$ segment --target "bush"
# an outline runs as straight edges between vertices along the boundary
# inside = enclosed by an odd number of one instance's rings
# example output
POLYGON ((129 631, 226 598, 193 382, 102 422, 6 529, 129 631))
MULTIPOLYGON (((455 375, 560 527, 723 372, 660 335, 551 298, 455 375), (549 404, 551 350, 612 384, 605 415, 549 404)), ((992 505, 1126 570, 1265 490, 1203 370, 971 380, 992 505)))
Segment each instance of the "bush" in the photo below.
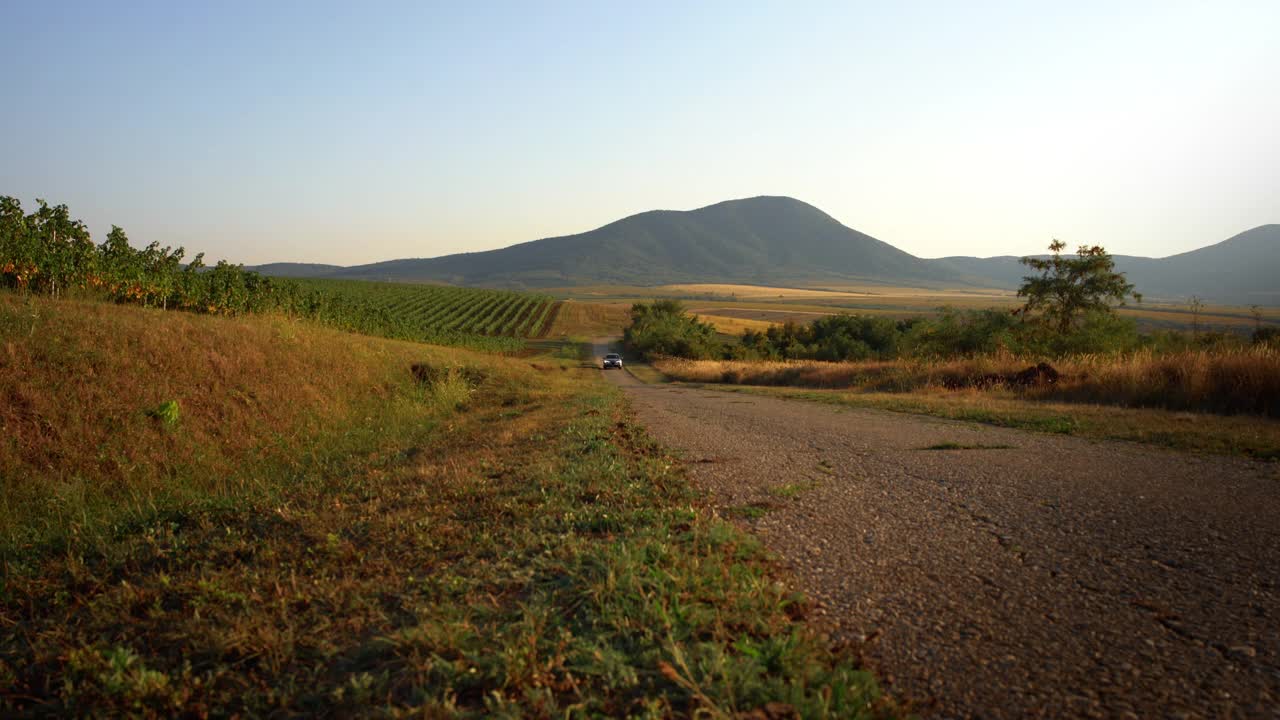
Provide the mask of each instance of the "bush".
POLYGON ((646 357, 662 356, 695 359, 705 359, 721 357, 726 354, 726 346, 719 341, 714 327, 700 321, 686 313, 682 304, 674 300, 657 300, 649 304, 639 303, 631 307, 631 324, 624 332, 624 342, 629 349, 646 357))
POLYGON ((898 356, 905 330, 919 320, 894 321, 890 319, 848 314, 841 314, 817 319, 805 325, 791 322, 769 328, 764 332, 746 331, 740 344, 755 356, 776 360, 808 359, 829 361, 885 359, 898 356))

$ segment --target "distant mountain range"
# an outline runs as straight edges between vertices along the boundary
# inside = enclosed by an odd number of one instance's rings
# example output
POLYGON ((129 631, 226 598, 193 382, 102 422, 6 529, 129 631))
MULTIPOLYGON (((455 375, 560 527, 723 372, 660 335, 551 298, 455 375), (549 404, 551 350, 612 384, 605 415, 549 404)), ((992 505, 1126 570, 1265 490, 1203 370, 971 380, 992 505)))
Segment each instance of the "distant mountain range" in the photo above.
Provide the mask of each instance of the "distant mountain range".
MULTIPOLYGON (((1015 257, 922 259, 846 226, 811 205, 786 197, 758 197, 724 202, 691 211, 651 211, 634 215, 585 233, 532 241, 497 250, 419 259, 400 259, 350 267, 299 263, 274 263, 253 268, 265 274, 288 277, 320 277, 519 288, 531 288, 597 284, 652 285, 685 282, 725 282, 767 285, 814 285, 856 282, 933 287, 1016 287, 1028 270, 1015 257)), ((1149 298, 1182 300, 1196 294, 1208 301, 1244 304, 1280 305, 1280 224, 1257 227, 1214 245, 1162 259, 1116 256, 1117 267, 1149 298)))

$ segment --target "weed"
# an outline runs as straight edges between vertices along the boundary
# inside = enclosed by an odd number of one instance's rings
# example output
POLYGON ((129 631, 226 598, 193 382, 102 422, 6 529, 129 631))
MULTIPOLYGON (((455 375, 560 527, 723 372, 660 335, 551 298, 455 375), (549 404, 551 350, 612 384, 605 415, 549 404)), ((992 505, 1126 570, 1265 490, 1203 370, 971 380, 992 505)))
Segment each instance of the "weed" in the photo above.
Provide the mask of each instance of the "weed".
POLYGON ((773 509, 768 504, 752 504, 732 507, 728 509, 729 513, 735 516, 750 520, 760 519, 769 513, 773 509))
POLYGON ((180 418, 180 408, 179 403, 175 400, 169 400, 146 412, 148 416, 158 420, 166 426, 171 428, 176 426, 180 418))

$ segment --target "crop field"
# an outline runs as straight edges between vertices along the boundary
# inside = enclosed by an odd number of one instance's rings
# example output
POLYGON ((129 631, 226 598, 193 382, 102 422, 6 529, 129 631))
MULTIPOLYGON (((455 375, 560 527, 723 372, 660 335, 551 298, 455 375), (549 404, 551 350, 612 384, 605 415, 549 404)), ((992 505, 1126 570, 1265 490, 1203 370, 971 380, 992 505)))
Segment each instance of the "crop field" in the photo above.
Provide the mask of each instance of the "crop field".
MULTIPOLYGON (((790 321, 806 323, 823 316, 846 313, 887 317, 898 319, 934 315, 943 307, 965 310, 993 308, 1012 310, 1023 303, 1012 291, 922 288, 864 285, 833 288, 795 288, 707 283, 649 287, 602 285, 547 290, 556 296, 570 298, 582 305, 599 304, 622 305, 662 298, 682 299, 690 311, 729 334, 790 321)), ((1135 320, 1141 330, 1200 330, 1246 334, 1261 324, 1280 323, 1280 307, 1253 308, 1223 305, 1205 305, 1194 314, 1188 304, 1145 302, 1118 309, 1121 315, 1135 320)))
POLYGON ((348 280, 309 279, 298 281, 305 287, 358 304, 371 306, 427 335, 471 335, 516 338, 538 337, 546 334, 551 325, 557 303, 551 296, 517 292, 432 285, 389 283, 348 280))
POLYGON ((621 335, 625 326, 630 322, 630 302, 601 302, 569 300, 560 304, 549 334, 556 337, 576 337, 589 338, 602 335, 621 335))

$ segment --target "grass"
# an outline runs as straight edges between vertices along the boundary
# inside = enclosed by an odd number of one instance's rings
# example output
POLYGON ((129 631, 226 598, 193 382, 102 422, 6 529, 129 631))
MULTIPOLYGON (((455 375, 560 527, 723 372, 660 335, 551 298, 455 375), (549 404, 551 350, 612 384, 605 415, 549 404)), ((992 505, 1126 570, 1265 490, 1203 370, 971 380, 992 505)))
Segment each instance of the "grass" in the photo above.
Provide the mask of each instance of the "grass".
POLYGON ((651 364, 639 361, 628 361, 626 365, 626 370, 643 383, 650 384, 656 384, 666 382, 667 378, 651 364))
MULTIPOLYGON (((58 513, 35 501, 11 505, 0 592, 0 715, 169 715, 685 716, 727 717, 779 703, 807 717, 870 717, 892 713, 870 676, 833 650, 802 621, 808 603, 783 588, 770 559, 755 541, 699 506, 677 463, 633 425, 619 392, 573 358, 517 360, 337 334, 270 319, 230 320, 47 301, 26 305, 0 296, 0 317, 34 325, 25 338, 7 331, 0 353, 4 393, 22 386, 28 414, 4 417, 6 434, 20 422, 24 455, 3 458, 6 492, 17 468, 53 467, 51 489, 77 478, 83 495, 63 498, 58 513), (69 449, 103 441, 138 450, 127 470, 69 449), (178 402, 176 429, 159 428, 146 411, 172 399, 178 402), (154 471, 166 447, 193 453, 177 473, 154 471), (78 441, 57 422, 97 435, 78 441), (240 394, 254 399, 253 410, 235 410, 240 394), (170 496, 157 479, 186 488, 170 496), (65 409, 82 396, 99 402, 65 409)), ((32 500, 60 493, 21 485, 32 500)))
POLYGON ((69 536, 97 536, 190 503, 220 502, 267 491, 335 461, 353 446, 365 446, 369 435, 389 432, 399 417, 419 414, 410 365, 424 361, 453 365, 473 355, 459 351, 349 334, 279 317, 226 318, 125 307, 96 302, 52 301, 0 293, 0 461, 0 543, 18 551, 69 536))
POLYGON ((762 518, 768 514, 774 508, 770 505, 763 503, 756 503, 747 505, 737 506, 728 509, 728 514, 737 517, 748 520, 754 520, 762 518))
POLYGON ((748 330, 759 332, 765 331, 776 323, 770 321, 706 314, 696 314, 695 317, 702 322, 712 325, 720 334, 734 336, 731 341, 736 341, 738 337, 748 330))
POLYGON ((814 487, 816 483, 810 482, 804 483, 786 483, 768 488, 767 492, 774 497, 785 499, 795 499, 814 487))
MULTIPOLYGON (((560 288, 547 291, 582 304, 628 308, 632 302, 646 302, 659 297, 685 300, 691 312, 716 318, 713 322, 726 328, 726 332, 740 333, 746 326, 735 327, 729 320, 735 319, 774 324, 789 320, 808 322, 820 316, 843 312, 898 318, 932 316, 943 306, 961 309, 1015 308, 1021 302, 1010 290, 918 288, 873 285, 821 286, 794 288, 720 284, 684 284, 652 287, 605 285, 560 288)), ((1194 320, 1186 304, 1163 302, 1145 302, 1117 310, 1121 315, 1134 320, 1144 329, 1191 330, 1194 320)), ((1202 330, 1244 333, 1252 330, 1256 321, 1249 307, 1213 305, 1201 309, 1198 320, 1202 330)), ((1280 308, 1260 308, 1262 323, 1273 324, 1280 322, 1280 308)), ((610 332, 607 327, 597 326, 602 332, 592 334, 620 334, 627 321, 623 317, 610 332)))
POLYGON ((718 388, 725 391, 805 400, 845 407, 864 408, 925 415, 1051 434, 1063 434, 1099 440, 1123 440, 1193 452, 1240 456, 1264 460, 1280 460, 1280 421, 1244 416, 1223 416, 1081 404, 1029 401, 1012 393, 969 391, 952 392, 920 391, 905 393, 859 392, 778 387, 723 386, 718 388))
MULTIPOLYGON (((1057 382, 1019 389, 1019 394, 1031 400, 1101 404, 1204 412, 1257 414, 1280 417, 1280 350, 1263 346, 1236 350, 1198 351, 1158 354, 1145 351, 1124 355, 1083 355, 1056 360, 1053 365, 1061 375, 1057 382)), ((655 364, 663 374, 682 381, 849 389, 873 392, 907 392, 945 388, 990 387, 1008 388, 1008 379, 1035 362, 1029 359, 1007 355, 932 361, 908 360, 839 363, 811 361, 765 362, 664 360, 655 364)))
POLYGON ((583 302, 574 300, 569 300, 561 303, 548 335, 553 337, 572 336, 592 337, 621 335, 624 329, 630 322, 630 303, 583 302))
POLYGON ((955 442, 943 442, 922 448, 924 450, 972 450, 995 449, 1011 449, 1015 447, 1007 444, 967 444, 955 442))

